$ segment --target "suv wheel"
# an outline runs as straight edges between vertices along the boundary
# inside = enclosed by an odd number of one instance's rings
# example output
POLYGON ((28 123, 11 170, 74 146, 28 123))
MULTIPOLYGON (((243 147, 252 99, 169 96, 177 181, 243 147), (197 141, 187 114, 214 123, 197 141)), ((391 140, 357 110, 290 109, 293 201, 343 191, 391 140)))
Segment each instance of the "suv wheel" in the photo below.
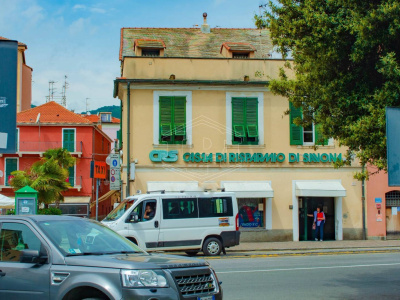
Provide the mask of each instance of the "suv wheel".
POLYGON ((205 255, 210 256, 216 256, 220 254, 222 250, 222 245, 221 241, 217 238, 211 237, 213 238, 208 238, 205 242, 203 246, 203 251, 205 255))

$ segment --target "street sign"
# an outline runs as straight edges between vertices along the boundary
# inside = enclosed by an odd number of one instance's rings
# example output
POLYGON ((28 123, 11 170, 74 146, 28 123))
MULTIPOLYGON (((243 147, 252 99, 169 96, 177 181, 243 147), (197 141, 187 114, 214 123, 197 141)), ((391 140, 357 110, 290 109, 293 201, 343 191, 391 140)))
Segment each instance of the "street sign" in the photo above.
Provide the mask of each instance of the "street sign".
POLYGON ((110 159, 110 190, 120 190, 121 186, 120 185, 120 155, 118 154, 111 154, 109 155, 110 159))
POLYGON ((94 162, 94 178, 101 179, 106 179, 106 174, 107 166, 105 162, 95 161, 94 162))

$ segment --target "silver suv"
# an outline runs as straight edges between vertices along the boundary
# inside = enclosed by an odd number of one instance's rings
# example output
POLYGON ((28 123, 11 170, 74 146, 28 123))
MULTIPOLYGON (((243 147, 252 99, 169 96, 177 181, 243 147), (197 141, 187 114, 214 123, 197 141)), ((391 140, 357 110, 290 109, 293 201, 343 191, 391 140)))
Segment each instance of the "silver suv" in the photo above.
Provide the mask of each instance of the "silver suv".
POLYGON ((127 239, 95 221, 80 218, 63 216, 4 216, 0 217, 0 299, 61 299, 65 300, 86 299, 139 299, 154 300, 159 299, 212 300, 222 299, 222 290, 215 273, 205 261, 175 256, 148 254, 127 239))

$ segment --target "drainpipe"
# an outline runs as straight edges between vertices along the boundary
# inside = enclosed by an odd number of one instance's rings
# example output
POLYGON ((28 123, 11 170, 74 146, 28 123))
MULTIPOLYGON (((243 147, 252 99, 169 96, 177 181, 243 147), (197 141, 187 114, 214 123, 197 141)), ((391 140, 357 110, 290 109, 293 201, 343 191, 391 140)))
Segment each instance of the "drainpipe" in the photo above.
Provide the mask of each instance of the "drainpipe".
POLYGON ((127 141, 126 145, 127 145, 126 149, 127 163, 127 170, 126 175, 127 173, 127 179, 126 196, 130 196, 130 122, 131 124, 130 115, 130 83, 128 80, 127 85, 127 141))
MULTIPOLYGON (((366 240, 366 223, 365 216, 366 218, 365 211, 365 180, 363 176, 362 183, 362 199, 361 197, 362 203, 362 216, 363 234, 363 240, 366 240)), ((364 173, 365 164, 363 164, 362 167, 362 172, 364 173)))

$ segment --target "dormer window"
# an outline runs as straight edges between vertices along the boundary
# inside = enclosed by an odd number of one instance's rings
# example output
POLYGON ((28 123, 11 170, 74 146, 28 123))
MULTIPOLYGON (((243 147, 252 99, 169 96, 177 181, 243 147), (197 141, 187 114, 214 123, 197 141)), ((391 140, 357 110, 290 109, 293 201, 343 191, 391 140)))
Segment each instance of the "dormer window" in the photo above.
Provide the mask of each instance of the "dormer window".
POLYGON ((100 113, 100 117, 101 123, 109 123, 113 120, 112 119, 111 113, 105 112, 107 113, 100 113))
POLYGON ((256 50, 254 46, 248 43, 240 43, 226 42, 222 44, 220 52, 224 57, 238 59, 243 59, 254 58, 255 52, 256 50))
POLYGON ((135 54, 138 56, 155 57, 164 56, 164 49, 166 48, 165 43, 161 40, 141 39, 137 39, 134 44, 135 54))

